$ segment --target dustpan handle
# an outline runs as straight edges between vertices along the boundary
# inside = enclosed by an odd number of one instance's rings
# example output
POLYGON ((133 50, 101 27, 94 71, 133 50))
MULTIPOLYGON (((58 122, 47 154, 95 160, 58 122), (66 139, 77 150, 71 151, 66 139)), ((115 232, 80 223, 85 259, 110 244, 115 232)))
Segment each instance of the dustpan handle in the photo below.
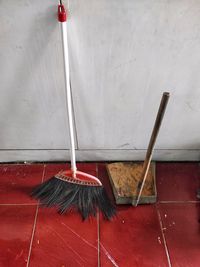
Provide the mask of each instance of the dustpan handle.
POLYGON ((70 139, 70 150, 71 164, 71 168, 75 176, 76 168, 75 148, 74 131, 73 119, 72 104, 72 100, 70 82, 69 61, 68 47, 67 28, 67 21, 66 23, 67 18, 67 14, 64 6, 60 0, 60 4, 58 6, 58 21, 60 22, 62 37, 63 56, 64 60, 64 73, 65 79, 66 95, 66 103, 68 114, 69 131, 70 139))
POLYGON ((142 175, 142 182, 139 186, 139 192, 136 197, 136 199, 137 200, 133 201, 133 205, 137 206, 139 202, 142 191, 146 180, 150 164, 152 157, 153 151, 155 144, 160 128, 165 112, 170 95, 168 92, 164 92, 162 96, 162 97, 157 115, 153 130, 151 136, 147 151, 145 159, 143 166, 142 175))

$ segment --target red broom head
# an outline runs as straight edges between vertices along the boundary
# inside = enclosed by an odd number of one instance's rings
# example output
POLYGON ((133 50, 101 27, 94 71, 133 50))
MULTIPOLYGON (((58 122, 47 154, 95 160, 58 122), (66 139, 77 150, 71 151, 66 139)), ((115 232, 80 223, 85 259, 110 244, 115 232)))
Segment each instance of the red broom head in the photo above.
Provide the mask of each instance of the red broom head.
POLYGON ((75 172, 71 170, 66 170, 68 171, 60 171, 57 175, 56 173, 55 177, 61 180, 80 185, 95 186, 102 186, 102 184, 99 179, 92 175, 88 174, 84 172, 78 171, 75 172))
POLYGON ((72 209, 77 209, 80 213, 83 219, 84 220, 91 216, 96 216, 98 208, 102 212, 105 218, 110 219, 114 216, 116 212, 115 208, 110 201, 106 192, 103 186, 99 180, 95 177, 86 173, 80 171, 76 171, 75 174, 71 169, 66 171, 62 171, 55 175, 55 176, 39 185, 34 188, 31 195, 40 201, 41 204, 48 207, 56 206, 61 214, 65 213, 72 209))

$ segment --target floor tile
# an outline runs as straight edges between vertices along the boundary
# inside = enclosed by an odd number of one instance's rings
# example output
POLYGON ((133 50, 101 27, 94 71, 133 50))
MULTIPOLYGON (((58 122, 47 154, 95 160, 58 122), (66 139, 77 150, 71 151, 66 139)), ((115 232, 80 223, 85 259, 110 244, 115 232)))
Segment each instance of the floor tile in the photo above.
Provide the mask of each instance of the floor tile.
POLYGON ((13 206, 0 206, 0 267, 25 267, 27 263, 30 243, 36 210, 36 206, 24 206, 26 205, 20 206, 15 205, 13 206))
POLYGON ((93 267, 98 265, 97 234, 97 221, 94 217, 88 221, 83 222, 80 217, 77 213, 71 213, 64 215, 58 215, 54 209, 39 209, 38 220, 34 239, 30 261, 30 267, 62 267, 76 267, 80 266, 89 267, 93 267))
POLYGON ((167 267, 168 264, 166 255, 159 223, 156 210, 153 205, 147 205, 143 206, 138 206, 137 208, 131 207, 122 207, 118 209, 117 217, 114 221, 110 222, 103 220, 100 221, 100 243, 101 263, 103 267, 112 266, 111 263, 115 266, 132 267, 138 266, 139 267, 167 267))
POLYGON ((37 203, 37 201, 31 198, 30 199, 30 195, 32 188, 36 185, 41 182, 43 174, 44 166, 43 164, 4 164, 0 166, 0 181, 1 179, 0 188, 0 204, 24 204, 37 203))
POLYGON ((156 175, 157 185, 158 197, 158 201, 192 201, 196 200, 196 192, 200 185, 200 167, 198 163, 156 163, 156 175))
POLYGON ((49 179, 55 175, 59 172, 66 169, 70 168, 70 165, 67 163, 57 163, 51 164, 53 163, 47 163, 49 164, 45 164, 45 166, 44 181, 45 181, 49 179))
POLYGON ((199 222, 200 214, 200 203, 188 203, 186 204, 159 204, 159 208, 163 224, 163 227, 170 256, 171 262, 173 267, 200 267, 200 226, 199 222))
MULTIPOLYGON (((45 208, 40 208, 39 210, 36 230, 34 238, 30 261, 30 267, 68 267, 76 267, 80 266, 89 267, 94 267, 98 266, 98 235, 97 218, 91 218, 88 220, 83 222, 80 216, 77 212, 72 212, 62 215, 58 214, 55 209, 45 208)), ((95 164, 91 166, 90 164, 78 164, 78 168, 83 171, 86 171, 91 174, 96 175, 96 169, 95 164)), ((47 166, 46 173, 46 177, 49 177, 52 173, 52 167, 47 166)), ((55 167, 53 171, 55 171, 55 167)))
MULTIPOLYGON (((100 214, 100 223, 96 217, 84 222, 77 212, 71 211, 64 215, 59 215, 55 209, 39 207, 39 209, 31 253, 29 267, 75 267, 79 266, 90 267, 138 267, 168 267, 168 263, 156 208, 161 215, 163 230, 171 262, 173 267, 195 267, 200 266, 199 250, 200 246, 200 202, 192 203, 187 201, 196 201, 196 191, 200 186, 200 168, 198 163, 157 163, 157 170, 156 174, 158 195, 158 205, 145 205, 135 208, 129 205, 117 205, 117 216, 111 221, 104 220, 100 214), (98 254, 98 239, 100 239, 100 251, 98 254), (100 252, 100 265, 98 265, 98 256, 100 252), (163 203, 171 200, 173 203, 163 203), (97 233, 100 228, 100 234, 97 233)), ((0 267, 26 267, 27 263, 36 209, 36 202, 29 198, 29 193, 34 186, 41 182, 44 173, 45 181, 61 170, 70 168, 70 163, 57 164, 32 164, 0 164, 0 267)), ((112 202, 115 203, 106 168, 105 163, 78 163, 77 166, 79 170, 92 174, 101 180, 112 202)))
POLYGON ((97 164, 95 163, 78 163, 77 165, 77 169, 84 172, 88 173, 95 176, 96 178, 97 174, 97 164))
MULTIPOLYGON (((134 266, 143 267, 167 267, 168 265, 159 222, 155 206, 153 205, 145 205, 135 208, 130 205, 117 205, 117 216, 110 222, 103 220, 101 215, 100 224, 100 256, 101 266, 106 267, 117 266, 122 267, 136 267, 134 266)), ((98 176, 102 181, 112 201, 114 201, 113 195, 105 165, 104 163, 98 163, 98 176)))

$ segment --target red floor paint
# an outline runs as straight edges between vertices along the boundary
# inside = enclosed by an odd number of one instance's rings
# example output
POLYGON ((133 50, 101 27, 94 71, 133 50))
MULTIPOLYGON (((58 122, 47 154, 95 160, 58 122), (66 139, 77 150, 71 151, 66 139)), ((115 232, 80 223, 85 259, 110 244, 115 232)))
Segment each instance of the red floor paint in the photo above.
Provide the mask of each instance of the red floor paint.
POLYGON ((82 222, 79 214, 75 213, 69 213, 64 216, 57 214, 54 209, 40 209, 38 216, 36 229, 34 237, 31 256, 30 261, 30 266, 45 267, 66 266, 87 266, 89 267, 98 266, 98 242, 97 219, 92 219, 86 222, 82 222))
MULTIPOLYGON (((0 267, 75 267, 79 266, 90 267, 170 267, 195 267, 200 266, 200 203, 196 198, 196 191, 200 183, 200 168, 198 163, 157 163, 156 168, 156 173, 158 197, 158 203, 154 205, 145 205, 135 208, 131 206, 117 206, 117 216, 110 222, 103 220, 101 215, 82 223, 80 215, 74 212, 70 212, 62 216, 58 214, 55 209, 38 207, 37 202, 29 197, 30 190, 37 184, 50 178, 62 169, 70 168, 70 164, 38 164, 0 165, 0 267)), ((114 200, 107 173, 105 163, 80 163, 77 168, 100 178, 112 201, 114 200)))
POLYGON ((125 267, 134 266, 150 266, 155 267, 160 266, 167 267, 168 265, 162 238, 162 234, 160 228, 158 219, 155 207, 152 205, 147 205, 143 207, 119 208, 117 217, 114 221, 109 223, 103 220, 100 221, 100 237, 101 259, 102 266, 110 266, 110 262, 115 266, 121 266, 125 267))
POLYGON ((158 201, 196 201, 196 192, 197 188, 200 188, 200 168, 198 163, 157 163, 156 168, 156 176, 158 195, 158 201))
POLYGON ((55 175, 59 172, 66 169, 70 168, 70 165, 68 164, 63 163, 60 163, 56 164, 45 164, 44 180, 45 181, 49 179, 55 175))
POLYGON ((3 267, 13 267, 13 266, 17 267, 26 266, 27 264, 30 245, 35 214, 36 210, 36 206, 33 205, 29 206, 25 205, 21 206, 10 205, 8 206, 0 206, 0 266, 3 267))
MULTIPOLYGON (((117 206, 117 217, 111 222, 107 222, 101 218, 100 223, 100 248, 101 262, 102 266, 121 266, 125 267, 134 266, 150 266, 155 267, 160 266, 167 267, 168 264, 165 252, 165 248, 163 244, 162 235, 157 214, 155 205, 148 205, 135 207, 124 205, 117 206), (156 257, 153 256, 156 250, 156 257)), ((104 164, 99 164, 98 174, 110 196, 114 199, 108 178, 107 172, 104 164)))
POLYGON ((159 204, 159 208, 161 215, 163 223, 163 227, 164 233, 169 251, 171 262, 173 267, 200 267, 200 226, 199 222, 200 214, 200 203, 188 203, 186 204, 159 204))
POLYGON ((0 167, 0 204, 32 204, 38 202, 30 198, 29 195, 33 187, 42 181, 44 166, 43 164, 34 164, 28 165, 22 164, 16 165, 6 164, 2 164, 0 167))

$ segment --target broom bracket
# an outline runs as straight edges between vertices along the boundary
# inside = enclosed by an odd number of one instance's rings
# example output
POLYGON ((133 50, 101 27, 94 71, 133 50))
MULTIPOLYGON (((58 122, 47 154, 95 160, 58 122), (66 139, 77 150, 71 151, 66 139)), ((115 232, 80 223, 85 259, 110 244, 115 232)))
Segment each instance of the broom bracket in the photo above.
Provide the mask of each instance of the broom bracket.
POLYGON ((62 0, 60 0, 60 4, 58 6, 58 21, 61 22, 66 22, 67 18, 67 13, 65 8, 62 2, 62 0))

